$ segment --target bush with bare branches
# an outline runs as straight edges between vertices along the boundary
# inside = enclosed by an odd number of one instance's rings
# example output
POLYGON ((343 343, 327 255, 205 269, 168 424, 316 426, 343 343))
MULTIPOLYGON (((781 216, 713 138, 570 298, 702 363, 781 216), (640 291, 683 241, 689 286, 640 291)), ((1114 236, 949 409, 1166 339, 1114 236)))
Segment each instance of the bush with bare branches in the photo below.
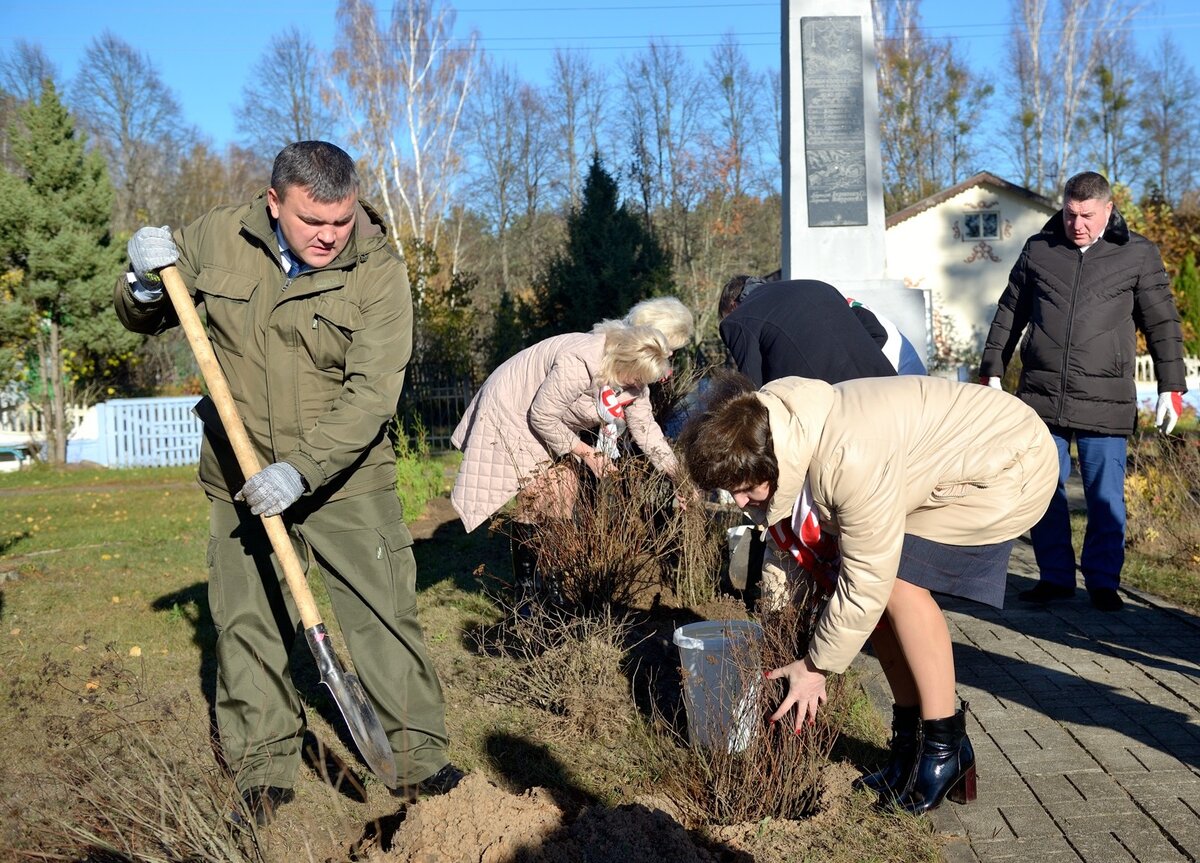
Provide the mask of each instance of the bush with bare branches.
POLYGON ((786 682, 764 680, 762 671, 789 663, 806 652, 812 626, 815 589, 809 581, 798 582, 791 601, 762 619, 763 639, 752 649, 734 649, 726 654, 741 684, 732 690, 749 694, 750 703, 734 713, 735 721, 748 719, 751 734, 730 728, 730 740, 740 745, 680 747, 674 723, 659 723, 663 733, 657 736, 660 758, 671 767, 662 776, 664 791, 693 825, 756 822, 766 818, 797 819, 813 814, 822 790, 821 778, 854 695, 841 676, 830 677, 827 684, 828 701, 813 724, 793 734, 794 716, 769 725, 765 721, 786 694, 786 682))
MULTIPOLYGON (((617 460, 618 470, 597 481, 584 467, 565 462, 560 469, 576 470, 578 494, 570 517, 542 520, 531 539, 542 575, 557 575, 566 605, 588 615, 613 605, 630 607, 641 598, 666 586, 681 604, 696 604, 714 598, 724 537, 702 505, 679 506, 673 481, 652 468, 645 456, 630 456, 617 460)), ((510 530, 501 518, 500 530, 510 530)))
POLYGON ((1131 548, 1186 569, 1200 569, 1200 519, 1195 516, 1200 484, 1200 440, 1193 435, 1165 437, 1153 430, 1143 429, 1130 438, 1130 459, 1125 484, 1127 511, 1127 542, 1131 548))
POLYGON ((537 607, 528 617, 513 618, 512 629, 505 632, 506 637, 485 645, 489 653, 499 656, 507 664, 489 683, 492 697, 504 702, 530 706, 568 720, 577 730, 585 734, 603 736, 605 731, 631 724, 636 714, 624 669, 630 651, 636 646, 631 623, 609 609, 590 617, 576 617, 537 607))

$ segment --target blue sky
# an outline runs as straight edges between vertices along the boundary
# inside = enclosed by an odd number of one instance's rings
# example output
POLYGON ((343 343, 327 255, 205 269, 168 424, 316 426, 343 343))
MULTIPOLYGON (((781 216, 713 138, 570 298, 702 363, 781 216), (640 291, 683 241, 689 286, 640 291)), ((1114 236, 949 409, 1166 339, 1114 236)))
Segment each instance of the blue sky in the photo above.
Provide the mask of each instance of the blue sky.
MULTIPOLYGON (((187 120, 221 146, 235 139, 233 112, 248 74, 274 34, 295 25, 325 51, 333 46, 335 0, 294 0, 288 3, 269 3, 259 0, 208 0, 202 3, 173 3, 160 0, 0 0, 0 51, 22 38, 41 45, 67 80, 73 76, 90 41, 106 29, 150 55, 164 83, 176 94, 187 120)), ((516 65, 527 80, 542 81, 556 46, 588 49, 597 64, 615 66, 619 59, 643 47, 651 37, 668 39, 702 61, 723 32, 734 31, 758 68, 779 65, 779 0, 733 0, 729 2, 662 0, 463 0, 457 4, 459 33, 478 29, 486 50, 516 65)), ((999 73, 1010 4, 1003 0, 978 11, 958 0, 925 0, 920 4, 923 24, 932 35, 955 37, 976 62, 999 73)), ((1156 44, 1164 31, 1175 34, 1176 42, 1200 74, 1200 4, 1194 0, 1150 0, 1132 32, 1144 50, 1156 44)), ((390 11, 390 0, 378 0, 377 7, 390 11)))

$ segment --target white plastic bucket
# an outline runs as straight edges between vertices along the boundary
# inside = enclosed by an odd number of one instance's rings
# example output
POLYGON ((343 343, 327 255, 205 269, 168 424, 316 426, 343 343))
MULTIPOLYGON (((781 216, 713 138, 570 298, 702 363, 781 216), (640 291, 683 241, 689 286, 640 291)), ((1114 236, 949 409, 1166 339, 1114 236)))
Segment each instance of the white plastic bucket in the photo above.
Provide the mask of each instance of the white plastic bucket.
POLYGON ((758 646, 762 639, 761 625, 744 620, 698 621, 676 629, 672 638, 680 653, 689 738, 693 746, 724 747, 729 753, 744 751, 761 723, 756 708, 759 683, 762 676, 758 646))

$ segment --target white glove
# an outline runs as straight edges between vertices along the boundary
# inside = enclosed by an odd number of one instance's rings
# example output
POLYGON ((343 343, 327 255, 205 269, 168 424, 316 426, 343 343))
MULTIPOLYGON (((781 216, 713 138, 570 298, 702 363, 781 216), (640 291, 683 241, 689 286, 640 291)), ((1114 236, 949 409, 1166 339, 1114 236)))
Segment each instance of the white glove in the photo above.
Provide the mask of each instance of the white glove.
POLYGON ((273 516, 278 515, 300 498, 304 491, 304 481, 298 471, 287 462, 275 462, 248 479, 236 496, 234 500, 244 502, 251 507, 251 511, 253 515, 273 516))
POLYGON ((989 387, 996 389, 1002 389, 1001 378, 997 376, 980 377, 980 383, 989 387))
POLYGON ((179 254, 168 226, 160 227, 143 227, 132 236, 127 245, 127 250, 134 275, 143 294, 156 299, 162 293, 162 282, 157 270, 173 264, 178 260, 179 254))
POLYGON ((1178 419, 1182 412, 1182 394, 1178 392, 1161 392, 1159 396, 1157 406, 1155 424, 1160 432, 1168 436, 1175 426, 1178 419))

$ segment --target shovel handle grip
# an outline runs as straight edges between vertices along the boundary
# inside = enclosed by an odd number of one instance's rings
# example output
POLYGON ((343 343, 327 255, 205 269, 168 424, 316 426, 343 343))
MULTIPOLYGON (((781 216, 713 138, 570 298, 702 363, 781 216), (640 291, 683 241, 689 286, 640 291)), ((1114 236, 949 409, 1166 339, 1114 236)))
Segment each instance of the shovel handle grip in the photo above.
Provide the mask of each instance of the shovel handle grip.
MULTIPOLYGON (((226 379, 217 360, 195 307, 194 302, 176 267, 168 266, 160 271, 166 292, 173 306, 227 434, 244 478, 248 478, 259 472, 262 468, 237 409, 226 379)), ((281 517, 262 515, 261 519, 305 629, 321 624, 321 618, 289 535, 281 517)))

